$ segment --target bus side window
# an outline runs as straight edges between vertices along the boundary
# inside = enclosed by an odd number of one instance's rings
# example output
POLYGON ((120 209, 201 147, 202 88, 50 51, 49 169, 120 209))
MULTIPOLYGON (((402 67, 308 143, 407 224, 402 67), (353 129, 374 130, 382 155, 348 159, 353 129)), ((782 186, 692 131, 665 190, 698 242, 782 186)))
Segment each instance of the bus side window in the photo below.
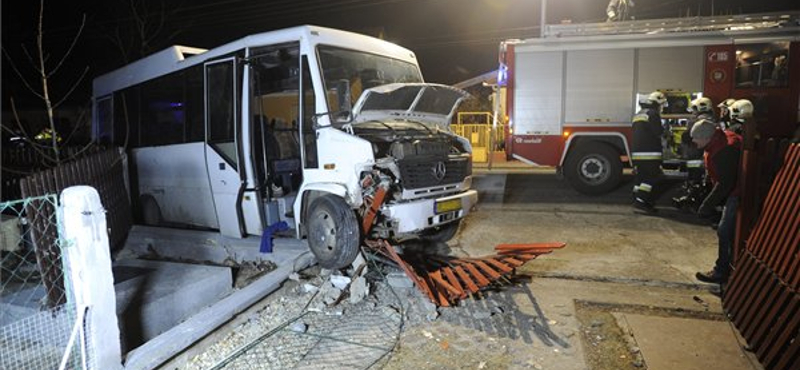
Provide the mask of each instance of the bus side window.
POLYGON ((205 135, 204 108, 204 87, 203 64, 189 68, 184 74, 185 76, 184 81, 186 85, 185 92, 185 105, 186 135, 185 142, 203 142, 205 135))
POLYGON ((108 144, 112 142, 113 136, 113 102, 111 96, 100 98, 96 105, 96 116, 95 141, 99 144, 108 144))
POLYGON ((207 119, 207 141, 234 169, 238 168, 238 158, 235 143, 235 122, 236 116, 233 63, 229 61, 206 65, 206 86, 208 98, 207 119))
POLYGON ((114 134, 114 144, 117 146, 135 148, 139 146, 139 115, 140 111, 139 102, 139 88, 135 86, 125 90, 114 93, 114 121, 115 125, 114 134))
POLYGON ((140 138, 142 146, 151 146, 179 144, 184 142, 185 116, 184 108, 185 104, 183 92, 183 77, 181 73, 169 75, 144 83, 141 88, 141 115, 140 138))

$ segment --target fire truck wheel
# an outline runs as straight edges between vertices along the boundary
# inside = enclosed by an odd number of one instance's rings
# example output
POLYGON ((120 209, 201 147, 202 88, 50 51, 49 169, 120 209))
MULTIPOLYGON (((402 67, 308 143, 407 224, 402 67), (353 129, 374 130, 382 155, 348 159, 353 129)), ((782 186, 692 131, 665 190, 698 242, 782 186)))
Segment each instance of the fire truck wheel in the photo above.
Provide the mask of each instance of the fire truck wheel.
POLYGON ((307 222, 308 228, 308 240, 310 248, 316 257, 320 266, 329 269, 340 269, 352 263, 359 251, 360 231, 356 216, 344 200, 336 196, 328 195, 315 199, 311 204, 307 222))
POLYGON ((588 143, 582 147, 573 149, 565 161, 564 174, 572 186, 578 191, 585 194, 594 195, 602 194, 612 191, 619 183, 622 176, 622 164, 619 158, 619 153, 607 144, 599 143, 588 143))
POLYGON ((423 240, 437 242, 446 242, 452 239, 456 234, 460 224, 461 219, 444 225, 437 228, 419 237, 423 240))

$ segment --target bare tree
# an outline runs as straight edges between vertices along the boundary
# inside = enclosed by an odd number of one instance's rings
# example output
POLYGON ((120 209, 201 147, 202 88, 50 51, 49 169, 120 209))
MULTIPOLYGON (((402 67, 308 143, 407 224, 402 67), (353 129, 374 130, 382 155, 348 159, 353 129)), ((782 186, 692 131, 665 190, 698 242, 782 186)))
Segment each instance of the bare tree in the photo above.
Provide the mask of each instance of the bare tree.
POLYGON ((122 19, 115 21, 111 29, 103 34, 116 46, 122 59, 125 64, 148 55, 164 46, 181 33, 183 29, 176 29, 171 22, 182 7, 182 3, 177 5, 170 3, 168 7, 166 0, 155 1, 127 0, 119 0, 108 3, 125 14, 122 19))
MULTIPOLYGON (((4 46, 2 51, 14 71, 29 91, 42 101, 45 107, 49 132, 49 144, 40 144, 26 129, 20 119, 13 96, 10 97, 10 101, 15 123, 23 137, 36 151, 48 161, 56 164, 62 161, 60 147, 68 142, 59 143, 60 138, 55 126, 54 113, 66 100, 80 84, 87 74, 89 67, 85 67, 79 76, 68 88, 66 93, 60 98, 55 97, 51 90, 51 82, 54 76, 59 70, 72 52, 85 26, 86 16, 83 15, 80 26, 76 34, 72 39, 69 47, 56 63, 50 63, 50 55, 45 52, 43 27, 44 21, 44 0, 40 0, 40 5, 36 38, 36 52, 33 56, 23 43, 21 47, 31 67, 36 73, 36 79, 32 82, 25 76, 4 46)), ((13 134, 14 130, 3 125, 1 129, 13 134)), ((67 138, 71 138, 78 126, 78 124, 67 138)))

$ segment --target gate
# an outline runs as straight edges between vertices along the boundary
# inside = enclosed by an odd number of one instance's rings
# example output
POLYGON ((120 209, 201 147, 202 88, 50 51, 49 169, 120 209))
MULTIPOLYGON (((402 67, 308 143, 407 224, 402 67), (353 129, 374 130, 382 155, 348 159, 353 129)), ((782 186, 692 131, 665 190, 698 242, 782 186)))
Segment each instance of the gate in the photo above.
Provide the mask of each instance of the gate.
POLYGON ((498 145, 491 145, 493 140, 495 143, 502 142, 504 135, 502 126, 493 129, 492 124, 493 114, 489 112, 458 112, 457 119, 457 124, 452 126, 454 133, 468 140, 473 148, 472 156, 474 162, 487 162, 489 157, 496 149, 498 145))

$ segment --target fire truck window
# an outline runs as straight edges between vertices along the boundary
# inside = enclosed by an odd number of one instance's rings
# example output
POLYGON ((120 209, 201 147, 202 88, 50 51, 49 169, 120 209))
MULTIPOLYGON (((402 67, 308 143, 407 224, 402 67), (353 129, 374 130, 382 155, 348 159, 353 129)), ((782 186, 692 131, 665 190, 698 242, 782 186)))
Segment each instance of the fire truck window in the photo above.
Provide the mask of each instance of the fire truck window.
POLYGON ((747 44, 738 46, 736 53, 737 58, 736 65, 736 88, 761 87, 788 87, 789 73, 788 67, 789 63, 789 42, 775 42, 773 43, 747 44))

